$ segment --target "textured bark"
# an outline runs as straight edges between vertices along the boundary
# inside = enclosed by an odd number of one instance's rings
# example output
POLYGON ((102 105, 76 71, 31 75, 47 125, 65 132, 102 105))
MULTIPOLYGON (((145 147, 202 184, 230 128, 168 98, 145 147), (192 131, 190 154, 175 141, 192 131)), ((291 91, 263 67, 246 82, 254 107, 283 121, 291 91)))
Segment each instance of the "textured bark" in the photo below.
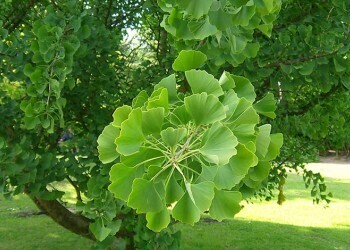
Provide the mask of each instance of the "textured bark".
MULTIPOLYGON (((96 241, 94 236, 89 229, 89 225, 92 221, 82 215, 73 213, 60 203, 56 200, 44 200, 37 197, 31 196, 29 192, 25 192, 32 200, 40 210, 52 219, 57 223, 65 228, 70 231, 78 235, 82 236, 91 240, 96 241)), ((134 250, 134 232, 123 229, 120 229, 114 237, 125 239, 129 241, 129 243, 126 247, 127 250, 134 250)), ((119 215, 117 219, 123 219, 126 215, 119 215)))
POLYGON ((33 197, 29 196, 37 206, 41 210, 43 211, 51 218, 57 223, 72 232, 79 235, 92 240, 96 240, 94 236, 89 230, 89 225, 91 221, 87 218, 81 215, 73 213, 61 204, 56 200, 44 200, 37 197, 33 197))

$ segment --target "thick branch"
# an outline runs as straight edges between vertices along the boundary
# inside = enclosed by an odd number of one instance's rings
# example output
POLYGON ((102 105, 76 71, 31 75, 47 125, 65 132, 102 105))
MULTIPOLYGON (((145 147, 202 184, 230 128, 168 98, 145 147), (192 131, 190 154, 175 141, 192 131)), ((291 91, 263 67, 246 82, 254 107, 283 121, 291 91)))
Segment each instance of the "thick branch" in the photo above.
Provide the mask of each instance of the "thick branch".
POLYGON ((43 211, 57 223, 70 231, 74 233, 82 236, 91 240, 95 240, 94 235, 90 232, 89 228, 90 220, 84 216, 73 213, 56 200, 44 200, 34 196, 34 198, 27 193, 39 209, 43 211))

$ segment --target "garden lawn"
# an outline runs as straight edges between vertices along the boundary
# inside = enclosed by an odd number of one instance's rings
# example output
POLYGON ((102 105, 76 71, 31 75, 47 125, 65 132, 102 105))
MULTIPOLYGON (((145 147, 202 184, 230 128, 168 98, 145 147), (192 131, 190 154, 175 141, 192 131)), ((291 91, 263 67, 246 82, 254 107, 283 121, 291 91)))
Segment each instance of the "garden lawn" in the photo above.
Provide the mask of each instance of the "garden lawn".
MULTIPOLYGON (((310 165, 312 169, 323 172, 326 177, 328 188, 335 195, 328 209, 321 205, 313 205, 309 190, 304 189, 302 177, 295 174, 289 175, 285 189, 287 200, 282 206, 276 204, 276 201, 266 202, 256 202, 252 204, 244 203, 245 208, 238 214, 235 220, 219 223, 205 218, 193 227, 188 225, 178 224, 177 226, 182 232, 182 244, 181 249, 185 250, 202 249, 311 249, 350 249, 350 164, 325 164, 310 165)), ((92 245, 90 241, 67 231, 56 224, 50 219, 44 215, 33 215, 32 212, 39 212, 27 196, 21 195, 10 201, 0 198, 0 249, 24 249, 62 249, 67 250, 74 249, 88 249, 92 245)))

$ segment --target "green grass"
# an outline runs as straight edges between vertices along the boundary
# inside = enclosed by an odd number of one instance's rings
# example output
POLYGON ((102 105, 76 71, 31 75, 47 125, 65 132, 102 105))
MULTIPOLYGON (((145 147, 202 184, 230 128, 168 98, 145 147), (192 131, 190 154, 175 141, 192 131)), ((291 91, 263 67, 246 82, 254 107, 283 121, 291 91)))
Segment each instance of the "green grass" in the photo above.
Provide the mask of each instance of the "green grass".
MULTIPOLYGON (((285 190, 287 201, 281 206, 277 205, 275 201, 269 202, 257 202, 253 204, 244 204, 245 208, 238 214, 235 220, 219 223, 204 219, 193 227, 186 225, 178 224, 178 228, 182 231, 182 250, 199 249, 301 249, 350 249, 350 165, 344 168, 331 165, 324 171, 326 176, 330 176, 333 178, 326 178, 329 188, 334 194, 334 198, 328 209, 321 205, 313 205, 309 191, 303 188, 302 177, 293 174, 289 176, 285 190)), ((84 239, 71 233, 57 225, 44 215, 35 215, 23 217, 18 217, 18 213, 38 211, 29 199, 25 195, 15 197, 11 202, 0 198, 0 249, 81 249, 88 249, 91 244, 89 240, 84 239)))

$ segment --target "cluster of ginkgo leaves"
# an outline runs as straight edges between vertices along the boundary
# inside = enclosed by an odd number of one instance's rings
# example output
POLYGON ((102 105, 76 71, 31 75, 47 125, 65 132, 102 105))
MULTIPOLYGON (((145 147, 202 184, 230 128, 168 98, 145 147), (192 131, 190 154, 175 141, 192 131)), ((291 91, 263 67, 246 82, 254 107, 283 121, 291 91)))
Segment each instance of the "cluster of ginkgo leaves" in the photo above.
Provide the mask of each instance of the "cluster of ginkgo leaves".
POLYGON ((150 95, 142 90, 134 99, 131 106, 125 105, 116 109, 113 115, 113 122, 105 127, 98 140, 99 158, 104 163, 117 162, 111 169, 109 190, 118 198, 124 201, 138 213, 145 213, 148 227, 157 232, 167 227, 170 222, 170 216, 179 221, 191 224, 198 222, 202 213, 208 213, 210 217, 220 221, 234 216, 241 209, 240 202, 246 196, 253 193, 267 176, 271 166, 270 162, 278 155, 283 139, 281 134, 271 134, 271 124, 260 125, 259 113, 274 119, 275 102, 272 94, 268 94, 262 99, 256 102, 254 88, 248 79, 224 72, 219 80, 202 70, 193 69, 200 67, 206 59, 205 55, 197 51, 182 51, 173 64, 174 70, 183 71, 190 88, 189 93, 178 93, 177 88, 178 84, 174 73, 159 82, 150 95))

